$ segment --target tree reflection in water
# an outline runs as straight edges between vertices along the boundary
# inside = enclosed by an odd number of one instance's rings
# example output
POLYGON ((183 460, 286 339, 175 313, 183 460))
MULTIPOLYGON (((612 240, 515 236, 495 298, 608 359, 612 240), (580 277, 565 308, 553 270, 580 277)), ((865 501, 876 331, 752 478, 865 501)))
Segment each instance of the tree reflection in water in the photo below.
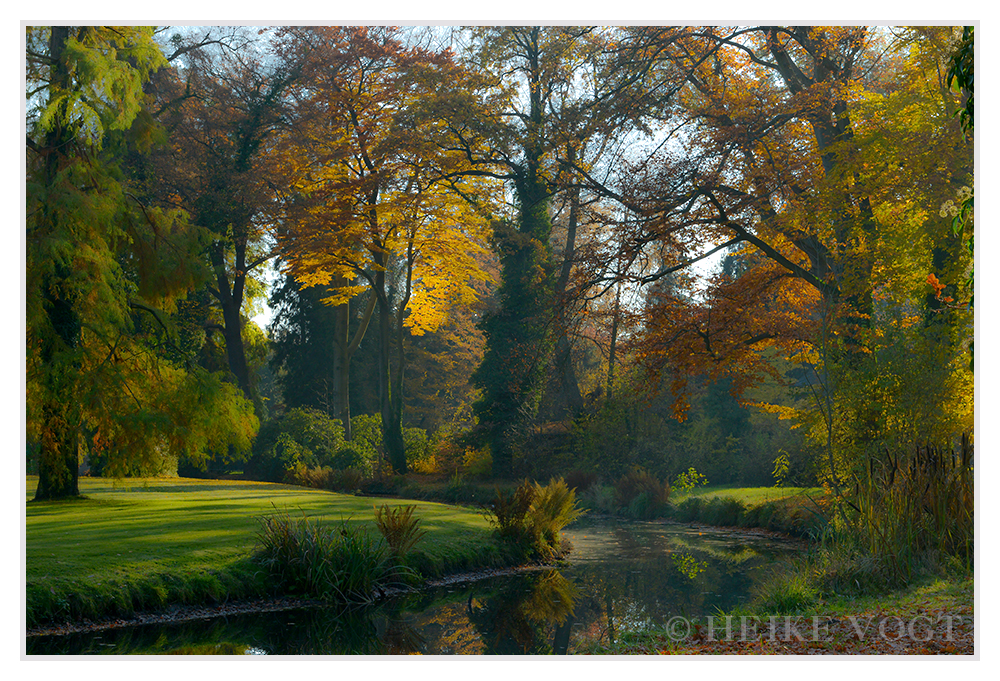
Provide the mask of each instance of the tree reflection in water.
POLYGON ((734 607, 750 592, 759 568, 793 547, 749 543, 729 536, 647 524, 620 525, 589 526, 574 532, 583 549, 569 567, 524 572, 398 597, 368 608, 345 611, 323 608, 237 616, 179 624, 137 627, 60 637, 33 637, 26 640, 27 654, 223 654, 260 653, 284 655, 509 654, 566 654, 592 642, 612 642, 623 634, 666 623, 673 616, 698 617, 734 607))

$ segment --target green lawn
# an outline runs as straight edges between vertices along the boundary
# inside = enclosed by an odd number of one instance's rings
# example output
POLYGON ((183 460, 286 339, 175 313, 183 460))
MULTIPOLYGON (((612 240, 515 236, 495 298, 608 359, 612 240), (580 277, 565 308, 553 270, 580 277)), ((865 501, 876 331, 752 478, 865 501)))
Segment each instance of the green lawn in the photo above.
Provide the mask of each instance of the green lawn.
POLYGON ((818 487, 764 487, 738 488, 718 487, 709 487, 697 488, 686 494, 679 493, 671 495, 671 500, 677 502, 690 497, 700 497, 706 500, 713 498, 733 498, 747 506, 752 506, 772 501, 794 497, 810 497, 817 499, 825 495, 825 491, 818 487))
MULTIPOLYGON (((53 502, 29 502, 26 507, 26 575, 30 624, 34 607, 42 619, 55 616, 60 608, 75 616, 109 610, 129 611, 133 607, 162 605, 177 599, 192 601, 225 597, 235 581, 246 581, 260 516, 284 510, 337 524, 342 519, 374 528, 373 505, 413 504, 426 535, 416 548, 415 563, 426 575, 489 564, 495 553, 487 521, 474 510, 436 503, 376 499, 277 484, 242 481, 216 481, 177 478, 121 481, 81 478, 79 487, 84 498, 53 502), (212 579, 218 583, 192 590, 189 584, 212 579), (124 588, 132 593, 127 598, 114 593, 124 588), (85 597, 89 591, 98 594, 88 602, 85 597), (108 599, 120 601, 109 606, 108 599)), ((38 478, 27 478, 26 499, 31 500, 38 478)))

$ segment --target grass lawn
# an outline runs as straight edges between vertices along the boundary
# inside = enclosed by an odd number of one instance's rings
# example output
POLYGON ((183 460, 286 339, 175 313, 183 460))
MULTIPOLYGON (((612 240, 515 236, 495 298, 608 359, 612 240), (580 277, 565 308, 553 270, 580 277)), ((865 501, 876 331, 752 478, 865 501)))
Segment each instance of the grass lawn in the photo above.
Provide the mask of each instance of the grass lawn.
MULTIPOLYGON (((118 481, 94 478, 80 478, 81 499, 50 502, 31 502, 26 505, 26 574, 29 621, 64 616, 97 616, 103 611, 127 612, 134 608, 227 597, 237 581, 246 582, 253 569, 248 559, 255 545, 259 516, 284 511, 334 523, 365 524, 374 532, 373 505, 417 505, 416 515, 427 534, 414 550, 414 565, 428 576, 458 569, 480 567, 497 561, 495 545, 491 542, 488 522, 474 510, 436 503, 358 497, 299 487, 259 482, 200 480, 178 478, 118 481)), ((26 482, 26 500, 32 499, 38 478, 29 477, 26 482)))
POLYGON ((817 499, 825 495, 825 491, 818 487, 766 487, 732 488, 717 486, 697 488, 686 494, 682 493, 671 494, 671 501, 679 502, 690 497, 699 497, 706 500, 714 498, 733 498, 747 506, 751 506, 792 497, 801 497, 804 501, 808 496, 817 499))

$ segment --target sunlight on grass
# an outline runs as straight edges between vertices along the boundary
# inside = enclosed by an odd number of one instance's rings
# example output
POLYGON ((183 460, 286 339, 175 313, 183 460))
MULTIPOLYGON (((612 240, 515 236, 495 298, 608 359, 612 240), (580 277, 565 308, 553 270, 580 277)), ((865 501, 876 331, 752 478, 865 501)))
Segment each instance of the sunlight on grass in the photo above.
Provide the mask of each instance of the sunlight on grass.
MULTIPOLYGON (((349 524, 374 527, 374 499, 283 485, 241 481, 207 481, 178 478, 134 481, 124 484, 102 479, 80 478, 80 491, 86 498, 68 502, 27 503, 26 573, 29 581, 37 578, 74 577, 89 573, 153 571, 184 566, 194 569, 218 569, 246 557, 256 542, 259 516, 286 511, 336 523, 345 518, 349 524)), ((489 529, 485 520, 475 511, 434 503, 378 499, 392 506, 414 504, 422 527, 429 532, 421 547, 432 558, 469 550, 485 544, 489 529)), ((27 478, 26 497, 31 499, 38 478, 27 478)))
POLYGON ((675 503, 690 497, 699 497, 707 500, 713 498, 732 498, 746 505, 755 505, 792 497, 809 497, 816 498, 824 495, 824 489, 817 487, 763 487, 741 488, 713 487, 697 488, 686 494, 680 493, 671 496, 671 500, 675 503))

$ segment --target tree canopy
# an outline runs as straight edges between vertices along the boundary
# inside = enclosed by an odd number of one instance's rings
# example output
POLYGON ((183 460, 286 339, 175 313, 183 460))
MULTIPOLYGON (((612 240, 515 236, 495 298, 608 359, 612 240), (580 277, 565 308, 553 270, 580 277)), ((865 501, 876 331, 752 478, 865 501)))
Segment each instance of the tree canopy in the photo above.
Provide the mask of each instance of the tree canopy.
MULTIPOLYGON (((346 448, 355 422, 382 427, 378 448, 395 474, 408 471, 404 425, 459 432, 452 446, 490 453, 494 475, 519 476, 543 430, 602 433, 592 420, 621 414, 619 443, 638 451, 651 431, 642 414, 719 423, 733 440, 710 445, 724 458, 749 431, 749 406, 795 418, 827 454, 920 437, 912 422, 944 438, 972 426, 974 131, 974 30, 960 27, 738 26, 485 26, 423 31, 389 26, 328 26, 171 30, 149 27, 29 26, 26 35, 26 431, 39 460, 39 498, 73 495, 80 455, 105 456, 114 475, 159 470, 168 457, 232 459, 248 452, 259 424, 289 409, 312 408, 340 421, 346 448), (277 312, 267 337, 249 318, 267 296, 277 312), (279 272, 269 292, 265 272, 270 264, 279 272)), ((682 431, 666 426, 659 433, 679 447, 682 431)))

